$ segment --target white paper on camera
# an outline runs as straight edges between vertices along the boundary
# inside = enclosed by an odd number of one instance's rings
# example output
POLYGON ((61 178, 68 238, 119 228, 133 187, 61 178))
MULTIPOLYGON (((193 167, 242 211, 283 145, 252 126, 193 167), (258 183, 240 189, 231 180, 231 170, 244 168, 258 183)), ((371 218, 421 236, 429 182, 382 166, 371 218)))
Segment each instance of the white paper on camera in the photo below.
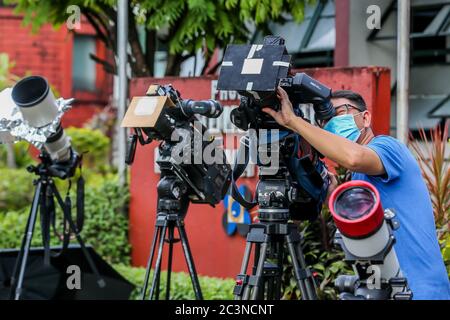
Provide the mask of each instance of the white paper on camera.
POLYGON ((156 97, 147 97, 143 98, 138 101, 134 111, 135 116, 146 116, 151 115, 154 113, 158 103, 158 97, 154 96, 156 97))

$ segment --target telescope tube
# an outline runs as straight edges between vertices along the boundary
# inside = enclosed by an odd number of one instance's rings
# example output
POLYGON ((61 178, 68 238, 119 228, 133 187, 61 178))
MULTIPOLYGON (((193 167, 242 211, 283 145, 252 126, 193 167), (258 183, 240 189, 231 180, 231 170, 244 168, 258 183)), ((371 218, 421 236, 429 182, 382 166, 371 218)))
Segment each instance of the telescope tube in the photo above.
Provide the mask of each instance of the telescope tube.
POLYGON ((371 184, 365 181, 356 180, 347 182, 339 186, 331 195, 329 201, 329 208, 336 225, 341 234, 344 246, 343 250, 347 251, 359 261, 367 261, 371 263, 379 259, 380 255, 384 253, 384 258, 381 264, 379 261, 375 263, 380 269, 380 279, 387 282, 392 278, 403 277, 394 247, 389 248, 389 244, 393 239, 387 222, 385 218, 378 190, 371 184))
MULTIPOLYGON (((14 102, 19 108, 24 120, 31 126, 37 128, 42 128, 52 123, 56 118, 58 114, 58 107, 54 96, 46 79, 39 76, 30 76, 21 80, 13 87, 11 95, 14 102)), ((60 124, 55 133, 49 136, 44 145, 45 150, 49 153, 52 160, 57 161, 66 161, 70 159, 71 155, 71 145, 70 140, 65 134, 63 129, 60 124)))

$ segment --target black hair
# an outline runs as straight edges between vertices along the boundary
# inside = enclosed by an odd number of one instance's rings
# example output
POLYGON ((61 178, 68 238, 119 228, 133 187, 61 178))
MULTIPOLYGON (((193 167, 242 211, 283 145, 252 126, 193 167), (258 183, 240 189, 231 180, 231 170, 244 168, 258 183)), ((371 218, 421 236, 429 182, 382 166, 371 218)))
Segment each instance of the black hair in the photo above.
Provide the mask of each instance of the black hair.
POLYGON ((339 90, 332 92, 332 98, 344 98, 354 103, 356 107, 357 107, 362 111, 366 111, 367 109, 366 103, 361 95, 353 91, 349 90, 339 90))

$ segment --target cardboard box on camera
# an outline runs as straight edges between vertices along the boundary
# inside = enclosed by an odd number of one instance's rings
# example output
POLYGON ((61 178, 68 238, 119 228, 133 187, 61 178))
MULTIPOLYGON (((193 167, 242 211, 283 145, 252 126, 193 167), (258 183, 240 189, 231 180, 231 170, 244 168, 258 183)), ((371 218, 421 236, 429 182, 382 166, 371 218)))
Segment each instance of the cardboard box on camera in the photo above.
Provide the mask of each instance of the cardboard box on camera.
MULTIPOLYGON (((135 128, 139 127, 143 128, 147 127, 151 128, 155 128, 159 127, 159 122, 163 121, 162 116, 166 108, 170 108, 175 106, 173 102, 166 96, 141 96, 139 97, 134 97, 131 102, 121 124, 122 127, 126 127, 135 128)), ((148 92, 150 92, 150 88, 148 92)))

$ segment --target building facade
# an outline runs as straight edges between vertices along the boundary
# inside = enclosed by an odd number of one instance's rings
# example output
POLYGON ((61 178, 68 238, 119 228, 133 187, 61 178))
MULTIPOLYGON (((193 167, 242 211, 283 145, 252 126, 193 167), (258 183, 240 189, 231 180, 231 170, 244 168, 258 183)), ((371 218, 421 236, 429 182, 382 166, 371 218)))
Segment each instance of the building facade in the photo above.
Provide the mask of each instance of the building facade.
POLYGON ((72 97, 76 99, 72 110, 63 119, 63 126, 80 126, 108 104, 112 91, 112 76, 107 74, 100 65, 96 64, 89 56, 93 54, 99 57, 106 58, 108 53, 103 44, 96 38, 94 29, 82 19, 79 29, 71 32, 64 26, 56 29, 47 24, 37 32, 32 32, 31 28, 23 26, 22 17, 14 13, 11 7, 0 6, 0 53, 6 53, 14 64, 11 72, 20 77, 32 74, 44 76, 48 81, 57 95, 67 98, 72 97))

